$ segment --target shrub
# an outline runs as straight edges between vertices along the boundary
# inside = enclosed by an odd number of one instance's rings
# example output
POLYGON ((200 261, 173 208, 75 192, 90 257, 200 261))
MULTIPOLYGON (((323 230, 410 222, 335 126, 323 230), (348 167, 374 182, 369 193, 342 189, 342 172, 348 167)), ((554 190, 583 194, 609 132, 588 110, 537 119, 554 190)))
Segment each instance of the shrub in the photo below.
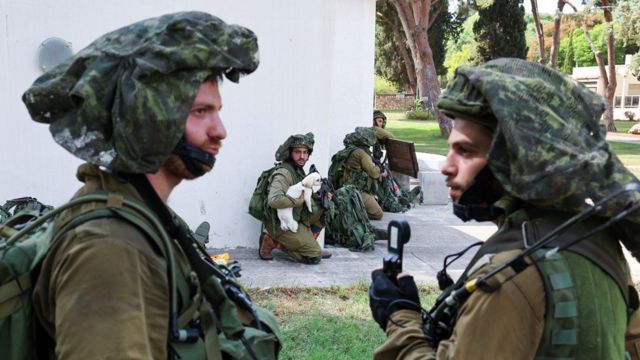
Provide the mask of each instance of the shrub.
POLYGON ((392 94, 396 93, 399 89, 399 87, 394 83, 380 76, 376 75, 375 77, 374 90, 376 94, 392 94))
POLYGON ((625 110, 624 115, 629 121, 634 121, 635 115, 635 113, 631 111, 626 111, 625 110))
POLYGON ((410 111, 406 113, 406 118, 412 120, 435 120, 435 114, 433 110, 429 109, 427 110, 418 110, 410 111))

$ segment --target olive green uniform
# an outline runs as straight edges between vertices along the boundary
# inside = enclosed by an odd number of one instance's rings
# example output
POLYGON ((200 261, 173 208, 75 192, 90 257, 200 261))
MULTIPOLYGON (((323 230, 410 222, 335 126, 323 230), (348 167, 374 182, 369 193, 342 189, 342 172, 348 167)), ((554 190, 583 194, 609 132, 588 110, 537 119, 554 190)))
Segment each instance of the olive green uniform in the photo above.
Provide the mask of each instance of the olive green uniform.
MULTIPOLYGON (((276 221, 275 227, 270 223, 264 223, 265 227, 275 240, 286 248, 288 254, 297 261, 303 262, 309 259, 320 259, 321 255, 321 249, 310 227, 314 225, 321 229, 320 219, 322 212, 321 208, 314 200, 312 207, 314 211, 309 213, 303 200, 299 198, 295 199, 285 194, 290 186, 299 182, 305 177, 304 170, 298 167, 295 167, 287 163, 283 163, 275 170, 271 176, 268 191, 268 205, 275 214, 275 209, 294 208, 293 215, 298 224, 297 232, 293 232, 288 230, 284 231, 279 228, 279 221, 276 221)), ((277 219, 277 215, 272 214, 273 219, 277 219)))
MULTIPOLYGON (((167 277, 167 263, 160 252, 152 246, 150 240, 131 223, 117 218, 104 218, 87 222, 69 231, 59 239, 43 262, 42 269, 34 290, 34 308, 48 334, 56 339, 56 357, 64 359, 83 359, 92 358, 99 354, 108 355, 115 359, 163 359, 167 358, 169 299, 169 285, 167 277)), ((115 179, 94 165, 84 164, 78 170, 77 177, 86 184, 75 194, 74 198, 98 191, 118 192, 143 203, 134 186, 115 179)), ((73 208, 61 213, 56 224, 57 228, 88 209, 82 208, 73 208)))
POLYGON ((380 127, 374 126, 375 133, 377 141, 373 148, 373 155, 376 160, 380 161, 382 158, 382 150, 384 149, 384 145, 388 139, 393 139, 394 135, 390 132, 380 127))
MULTIPOLYGON (((476 291, 460 307, 451 337, 440 342, 436 350, 423 338, 420 313, 409 310, 401 310, 392 314, 386 330, 389 339, 375 352, 374 358, 379 360, 388 359, 533 359, 540 348, 545 325, 550 325, 545 322, 547 304, 544 282, 536 266, 530 266, 504 283, 509 274, 501 273, 495 277, 503 285, 493 292, 476 291)), ((622 359, 624 355, 624 339, 627 317, 625 302, 619 287, 614 280, 597 265, 580 255, 571 255, 573 280, 578 296, 578 335, 576 347, 583 353, 588 353, 595 359, 622 359)), ((605 234, 586 241, 597 241, 597 246, 619 266, 620 271, 628 276, 626 265, 620 248, 613 234, 605 234)), ((522 250, 516 249, 496 253, 487 264, 475 263, 479 268, 467 278, 476 278, 505 262, 522 250)), ((516 220, 523 214, 514 212, 494 236, 521 229, 522 222, 516 220)))
POLYGON ((375 198, 372 194, 371 187, 375 188, 374 182, 378 182, 381 175, 380 169, 373 161, 372 156, 366 151, 360 148, 358 148, 351 152, 344 165, 345 170, 342 183, 345 184, 350 184, 347 180, 350 173, 364 173, 368 178, 366 182, 372 185, 366 186, 355 184, 358 188, 362 197, 365 209, 370 219, 377 220, 381 219, 383 216, 383 211, 375 198), (364 187, 368 187, 369 191, 363 189, 364 187))

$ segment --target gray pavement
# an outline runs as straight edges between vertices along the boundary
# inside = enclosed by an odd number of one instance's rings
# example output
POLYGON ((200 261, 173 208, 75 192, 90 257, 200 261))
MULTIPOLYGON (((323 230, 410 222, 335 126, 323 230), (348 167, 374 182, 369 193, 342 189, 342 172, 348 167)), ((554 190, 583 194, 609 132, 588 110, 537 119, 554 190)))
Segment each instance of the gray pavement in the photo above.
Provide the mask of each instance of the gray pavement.
MULTIPOLYGON (((327 287, 333 285, 350 285, 369 281, 371 270, 382 266, 382 258, 386 251, 386 241, 376 241, 375 250, 367 252, 352 252, 345 248, 327 247, 333 254, 332 258, 323 260, 319 265, 305 265, 296 263, 289 259, 287 255, 277 250, 273 252, 276 258, 270 262, 259 259, 257 248, 211 249, 211 253, 230 252, 231 258, 240 261, 242 268, 240 281, 248 288, 287 287, 327 287)), ((477 223, 465 224, 452 214, 451 205, 417 205, 404 214, 385 213, 383 220, 372 222, 377 227, 386 228, 389 221, 401 218, 407 220, 411 227, 411 239, 405 247, 404 262, 404 269, 412 273, 418 282, 434 284, 437 271, 441 269, 444 256, 461 250, 473 243, 485 239, 497 229, 493 224, 481 224, 477 223)), ((450 266, 448 272, 454 277, 460 274, 475 251, 471 250, 468 254, 450 266)))
MULTIPOLYGON (((229 252, 232 259, 239 261, 242 268, 240 282, 249 288, 290 287, 328 287, 334 285, 346 286, 361 283, 369 283, 370 273, 373 269, 381 267, 383 256, 386 252, 386 241, 376 241, 375 250, 367 252, 352 252, 344 248, 326 247, 333 252, 332 258, 323 260, 319 265, 306 265, 295 263, 285 254, 277 250, 273 252, 275 259, 271 261, 263 261, 258 257, 257 242, 256 248, 210 249, 212 253, 229 252)), ((396 219, 406 219, 411 227, 411 239, 405 247, 404 262, 404 269, 412 274, 418 283, 429 284, 436 284, 436 274, 442 267, 442 263, 445 256, 462 250, 474 242, 486 240, 497 228, 492 224, 472 222, 464 223, 452 214, 450 205, 417 205, 404 214, 385 213, 383 220, 371 222, 377 227, 386 228, 389 221, 396 219)), ((477 249, 472 249, 448 268, 448 273, 455 279, 459 276, 477 249)), ((640 280, 640 264, 627 254, 634 281, 640 280)))
POLYGON ((637 135, 625 133, 618 133, 608 132, 606 136, 606 140, 611 141, 623 142, 635 144, 640 144, 640 135, 637 135))

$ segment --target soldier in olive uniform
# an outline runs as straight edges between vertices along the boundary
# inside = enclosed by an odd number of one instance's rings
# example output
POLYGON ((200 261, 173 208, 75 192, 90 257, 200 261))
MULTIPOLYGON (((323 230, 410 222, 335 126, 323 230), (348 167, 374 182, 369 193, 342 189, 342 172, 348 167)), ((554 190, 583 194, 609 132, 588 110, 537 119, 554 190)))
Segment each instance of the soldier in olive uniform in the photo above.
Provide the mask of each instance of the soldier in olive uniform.
MULTIPOLYGON (((576 214, 589 208, 588 199, 597 202, 626 185, 638 181, 619 161, 605 141, 605 133, 598 123, 606 105, 602 98, 563 74, 539 64, 516 59, 497 59, 475 68, 460 67, 437 106, 455 120, 448 142, 450 150, 442 167, 454 204, 454 211, 462 220, 495 221, 500 229, 482 245, 457 284, 443 286, 445 293, 496 268, 576 214)), ((552 256, 532 255, 525 264, 517 264, 497 274, 487 286, 474 292, 453 311, 450 334, 437 339, 431 332, 424 333, 418 291, 412 277, 401 273, 395 283, 379 270, 373 271, 370 292, 370 304, 375 319, 386 332, 389 339, 375 351, 374 359, 530 359, 534 358, 621 359, 625 356, 625 333, 630 314, 638 307, 637 294, 628 286, 629 271, 619 243, 623 244, 638 258, 640 211, 634 211, 623 221, 596 233, 552 256)), ((640 203, 639 192, 627 192, 602 206, 598 217, 587 218, 558 235, 549 247, 555 247, 581 237, 630 205, 640 203)))
POLYGON ((382 167, 389 174, 378 188, 376 195, 379 203, 384 211, 397 213, 407 211, 415 200, 422 197, 422 191, 421 186, 416 186, 409 191, 400 188, 397 181, 389 169, 387 163, 382 157, 388 139, 393 139, 394 135, 389 131, 385 129, 386 125, 386 116, 382 111, 376 110, 373 113, 373 127, 375 131, 377 140, 373 147, 372 153, 374 161, 382 167))
POLYGON ((386 140, 395 138, 393 134, 389 131, 385 129, 387 121, 386 116, 383 112, 378 110, 374 110, 373 115, 373 127, 375 131, 377 140, 373 147, 372 153, 375 160, 379 162, 382 162, 383 153, 384 147, 385 149, 386 140))
POLYGON ((284 251, 296 261, 306 264, 317 264, 323 259, 330 258, 332 254, 328 251, 321 248, 316 240, 317 237, 324 226, 321 221, 322 209, 318 200, 313 200, 313 211, 310 213, 305 205, 303 196, 295 199, 290 197, 286 193, 290 186, 300 182, 306 175, 304 167, 313 151, 314 141, 313 132, 305 135, 299 134, 290 136, 277 150, 275 157, 278 164, 269 179, 267 202, 269 208, 264 227, 266 231, 261 236, 259 246, 259 255, 264 260, 273 260, 272 249, 278 249, 284 251), (296 232, 281 229, 275 209, 294 208, 293 217, 298 223, 298 228, 296 232))
POLYGON ((347 185, 354 185, 360 192, 369 219, 378 220, 383 217, 383 211, 374 196, 377 192, 382 178, 389 174, 385 171, 381 171, 380 167, 374 162, 371 151, 371 147, 376 143, 376 135, 375 130, 371 127, 357 127, 354 132, 346 135, 343 141, 345 148, 332 156, 332 167, 335 167, 334 163, 338 161, 345 161, 341 165, 342 173, 337 175, 338 178, 329 178, 337 188, 347 185))
MULTIPOLYGON (((89 194, 108 194, 109 202, 93 202, 65 210, 56 218, 55 229, 63 234, 50 248, 34 286, 34 309, 44 334, 36 342, 43 358, 84 359, 103 357, 118 359, 212 359, 225 357, 246 358, 249 347, 261 357, 276 359, 278 348, 275 317, 259 310, 263 330, 253 329, 264 342, 258 346, 253 337, 245 342, 235 336, 243 331, 238 312, 217 278, 201 283, 195 275, 196 267, 184 254, 197 248, 197 242, 181 244, 190 230, 166 205, 170 193, 183 180, 195 179, 211 171, 226 133, 219 114, 222 105, 219 84, 223 76, 236 83, 241 75, 253 72, 258 67, 257 40, 252 31, 201 12, 186 12, 167 15, 135 23, 102 36, 64 63, 41 76, 24 94, 23 99, 33 119, 48 124, 56 142, 86 162, 78 168, 77 178, 84 183, 73 199, 89 194), (157 242, 146 221, 137 222, 122 210, 127 201, 148 212, 173 241, 157 242), (73 222, 86 214, 104 214, 105 206, 113 211, 79 224, 73 222), (204 293, 217 295, 215 303, 205 300, 204 293)), ((203 262, 209 256, 199 247, 196 257, 203 262)))

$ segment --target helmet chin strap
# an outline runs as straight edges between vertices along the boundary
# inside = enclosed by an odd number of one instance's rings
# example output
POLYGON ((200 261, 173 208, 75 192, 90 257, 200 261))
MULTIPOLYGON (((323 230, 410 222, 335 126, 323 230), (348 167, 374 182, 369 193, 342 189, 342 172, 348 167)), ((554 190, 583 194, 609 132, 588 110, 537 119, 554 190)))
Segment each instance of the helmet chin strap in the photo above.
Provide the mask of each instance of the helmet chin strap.
POLYGON ((174 149, 172 153, 178 155, 189 172, 196 177, 200 177, 206 173, 199 164, 203 164, 213 168, 216 159, 215 156, 187 143, 183 136, 174 149))
POLYGON ((493 182, 494 178, 487 164, 476 176, 472 185, 463 193, 458 202, 453 204, 453 213, 464 222, 471 220, 482 221, 492 221, 504 212, 493 205, 499 198, 493 188, 493 182))

